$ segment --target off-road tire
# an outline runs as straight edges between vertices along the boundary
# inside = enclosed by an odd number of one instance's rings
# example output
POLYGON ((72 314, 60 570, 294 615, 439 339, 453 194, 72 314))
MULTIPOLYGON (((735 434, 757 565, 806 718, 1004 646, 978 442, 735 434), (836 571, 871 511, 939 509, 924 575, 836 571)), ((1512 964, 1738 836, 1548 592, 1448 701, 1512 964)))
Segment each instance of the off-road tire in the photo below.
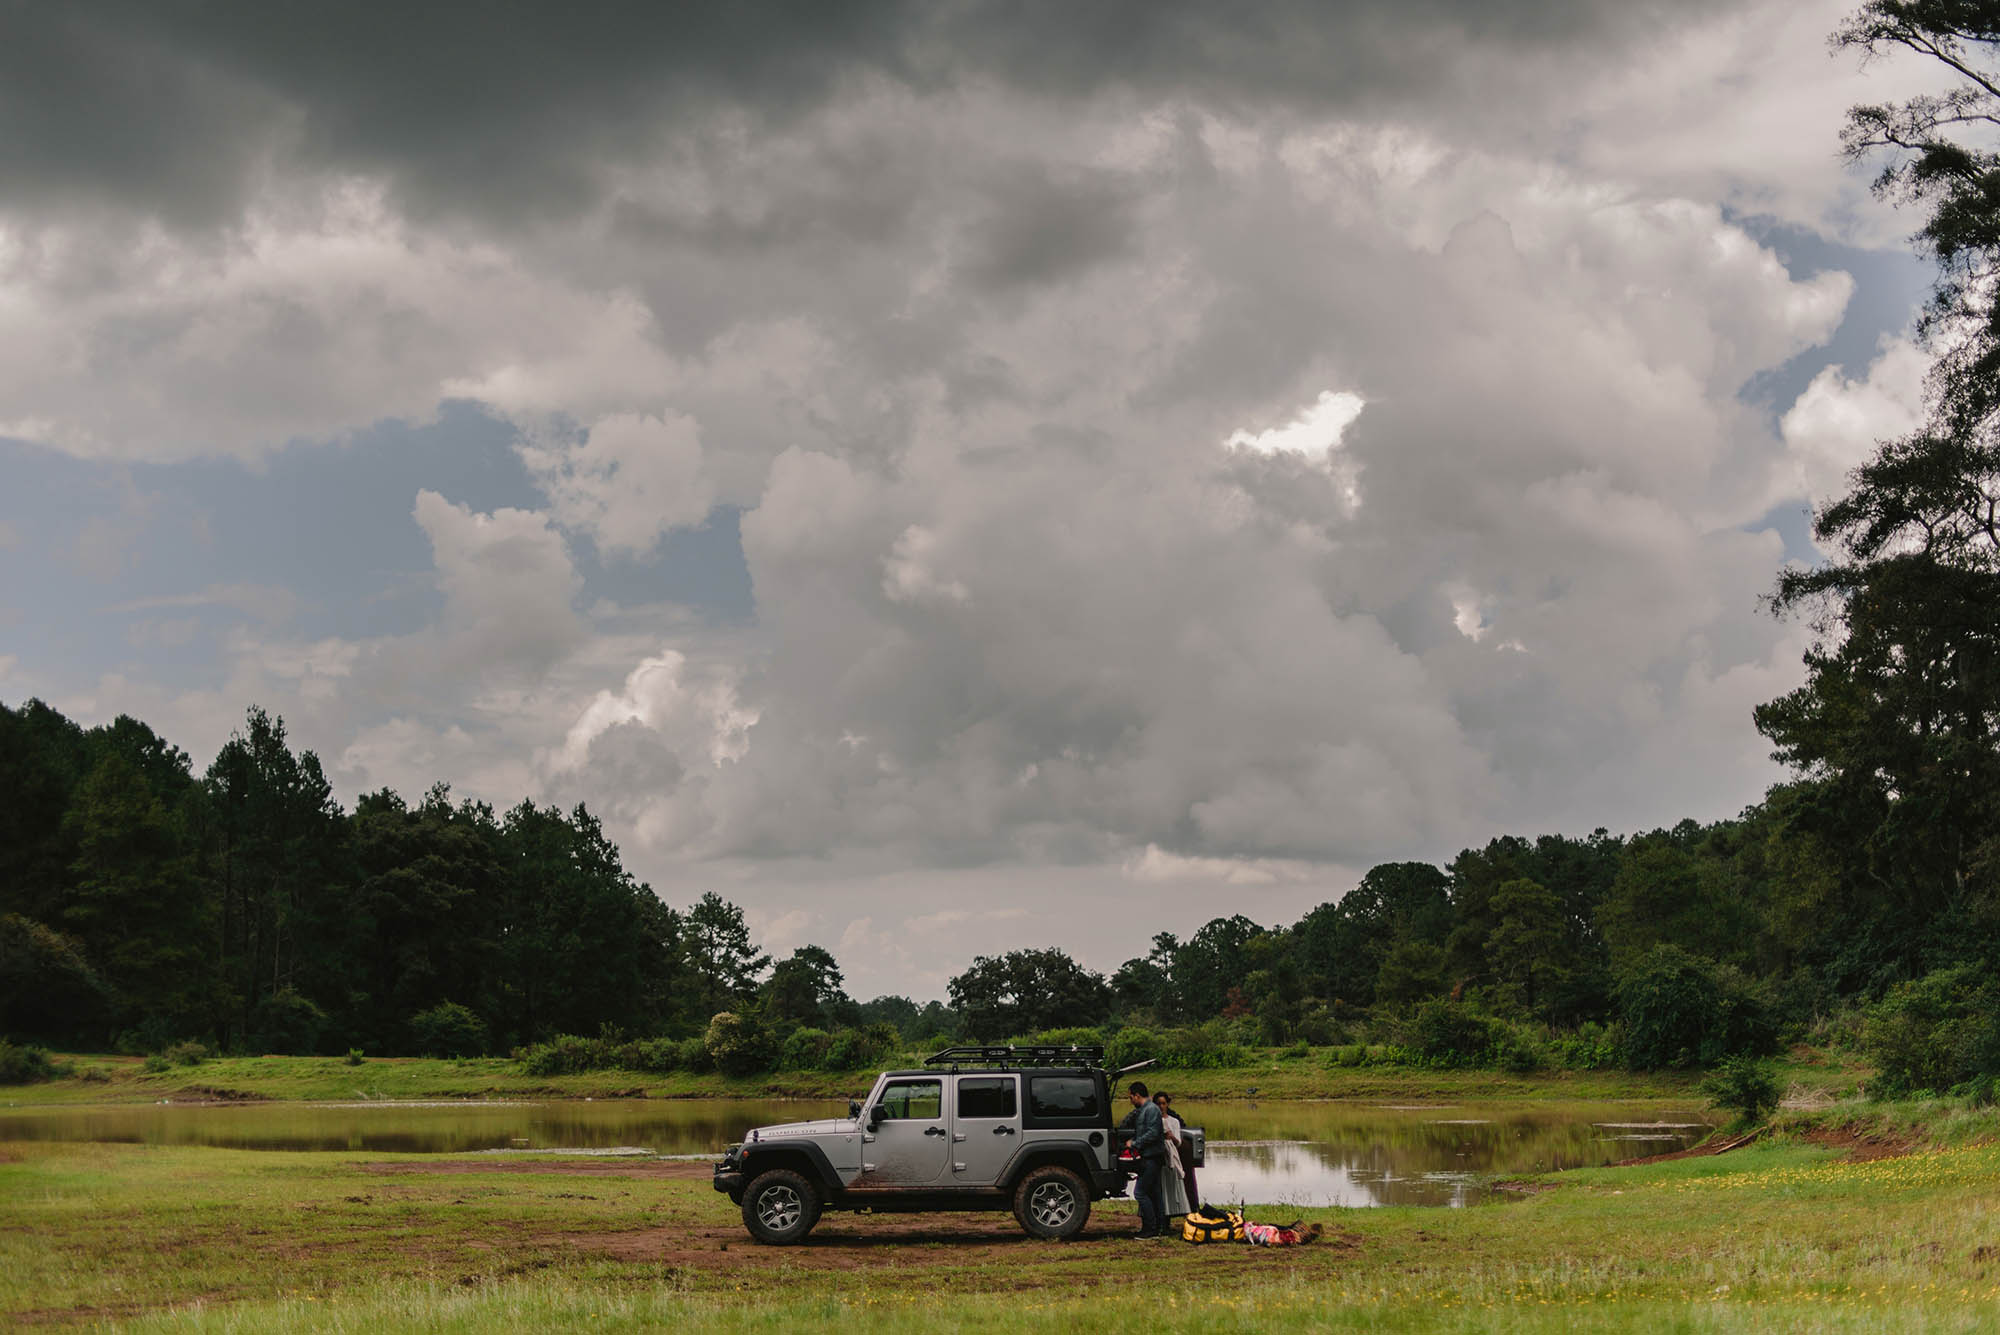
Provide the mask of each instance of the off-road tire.
POLYGON ((757 1176, 743 1192, 741 1210, 744 1225, 755 1240, 766 1245, 794 1245, 804 1240, 817 1222, 821 1207, 819 1195, 813 1184, 800 1173, 787 1169, 773 1169, 757 1176))
POLYGON ((1020 1225, 1030 1236, 1047 1240, 1066 1240, 1079 1234, 1087 1222, 1092 1198, 1083 1180, 1073 1170, 1057 1165, 1048 1165, 1029 1171, 1016 1186, 1013 1205, 1015 1216, 1020 1225))

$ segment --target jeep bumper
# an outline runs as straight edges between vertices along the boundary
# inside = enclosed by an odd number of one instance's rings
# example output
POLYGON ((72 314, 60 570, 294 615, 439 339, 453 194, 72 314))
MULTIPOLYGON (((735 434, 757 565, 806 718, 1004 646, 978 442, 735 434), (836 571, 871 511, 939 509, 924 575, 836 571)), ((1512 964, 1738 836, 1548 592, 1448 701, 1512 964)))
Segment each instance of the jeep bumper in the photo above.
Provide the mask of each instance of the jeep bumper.
POLYGON ((722 1160, 714 1165, 713 1188, 716 1192, 727 1194, 733 1203, 741 1204, 741 1198, 746 1185, 746 1176, 741 1167, 740 1152, 737 1148, 732 1147, 722 1160))

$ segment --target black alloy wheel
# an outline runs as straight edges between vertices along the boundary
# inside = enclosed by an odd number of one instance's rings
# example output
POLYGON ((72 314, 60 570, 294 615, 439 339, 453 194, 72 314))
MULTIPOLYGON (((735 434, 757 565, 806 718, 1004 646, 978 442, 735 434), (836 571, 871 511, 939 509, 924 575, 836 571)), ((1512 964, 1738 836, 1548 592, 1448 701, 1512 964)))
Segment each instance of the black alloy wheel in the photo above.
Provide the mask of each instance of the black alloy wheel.
POLYGON ((1086 1224, 1090 1209, 1090 1196, 1081 1178, 1070 1169, 1055 1164, 1031 1170, 1017 1185, 1014 1198, 1014 1213, 1022 1228, 1033 1237, 1050 1240, 1066 1240, 1079 1234, 1086 1224))
POLYGON ((744 1224, 754 1239, 768 1245, 792 1245, 803 1241, 817 1222, 820 1211, 820 1200, 814 1187, 803 1175, 788 1169, 774 1169, 758 1175, 744 1191, 741 1208, 744 1224))

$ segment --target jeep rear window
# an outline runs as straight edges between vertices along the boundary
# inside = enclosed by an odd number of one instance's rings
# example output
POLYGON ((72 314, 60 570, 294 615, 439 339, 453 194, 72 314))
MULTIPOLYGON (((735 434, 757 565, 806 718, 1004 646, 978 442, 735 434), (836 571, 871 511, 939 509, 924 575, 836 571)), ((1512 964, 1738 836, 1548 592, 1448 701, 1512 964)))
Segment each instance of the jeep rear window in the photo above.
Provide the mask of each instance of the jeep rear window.
POLYGON ((888 1120, 927 1120, 940 1118, 942 1114, 942 1082, 937 1080, 894 1081, 886 1085, 879 1102, 888 1120))
POLYGON ((962 1077, 958 1083, 958 1116, 962 1118, 1013 1118, 1016 1112, 1015 1080, 1010 1077, 986 1077, 980 1078, 962 1077))
POLYGON ((1037 1119, 1072 1121, 1101 1119, 1104 1115, 1096 1094, 1096 1083, 1090 1076, 1035 1076, 1030 1079, 1029 1105, 1032 1116, 1037 1119))

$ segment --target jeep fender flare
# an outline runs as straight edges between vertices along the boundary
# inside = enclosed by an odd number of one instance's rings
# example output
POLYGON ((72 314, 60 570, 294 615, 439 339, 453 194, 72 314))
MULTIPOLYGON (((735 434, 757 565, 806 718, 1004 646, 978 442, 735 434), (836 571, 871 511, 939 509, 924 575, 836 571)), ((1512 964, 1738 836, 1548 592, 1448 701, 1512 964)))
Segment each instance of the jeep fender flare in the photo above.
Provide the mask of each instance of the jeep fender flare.
POLYGON ((1020 1179, 1035 1168, 1051 1163, 1059 1164, 1077 1171, 1087 1186, 1095 1186, 1095 1175, 1103 1171, 1096 1151, 1083 1139, 1033 1141, 1020 1147, 998 1176, 994 1184, 1011 1194, 1020 1179))
POLYGON ((754 1142, 744 1145, 740 1158, 745 1184, 754 1179, 758 1174, 774 1168, 791 1168, 802 1173, 822 1190, 822 1202, 828 1201, 843 1190, 843 1184, 819 1145, 803 1139, 795 1143, 775 1142, 754 1142))

